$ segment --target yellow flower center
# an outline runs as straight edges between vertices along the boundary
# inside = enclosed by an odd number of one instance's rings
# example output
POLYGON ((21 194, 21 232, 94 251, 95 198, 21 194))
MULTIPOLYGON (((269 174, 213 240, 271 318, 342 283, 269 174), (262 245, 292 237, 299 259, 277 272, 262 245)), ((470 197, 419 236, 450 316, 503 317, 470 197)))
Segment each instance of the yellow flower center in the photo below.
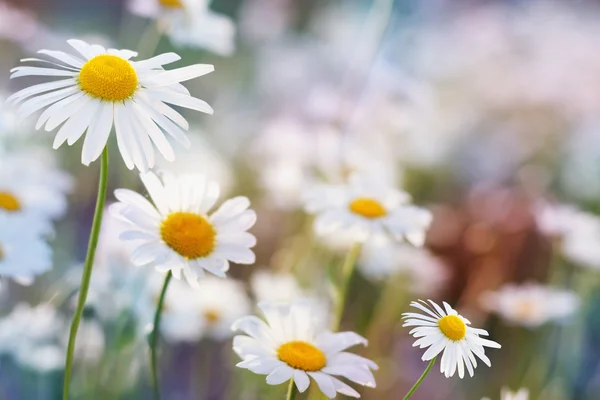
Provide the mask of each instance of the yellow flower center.
POLYGON ((128 61, 114 55, 102 54, 91 59, 84 64, 79 74, 79 84, 81 89, 92 97, 111 102, 123 101, 131 97, 138 87, 138 78, 135 70, 128 61))
POLYGON ((21 205, 19 201, 15 196, 8 192, 0 191, 0 208, 10 212, 15 212, 21 210, 21 205))
POLYGON ((214 228, 210 222, 200 215, 187 212, 177 212, 169 215, 162 223, 160 229, 161 236, 164 242, 173 250, 187 259, 197 259, 211 254, 214 249, 216 241, 216 233, 214 228))
POLYGON ((170 8, 183 8, 184 6, 181 0, 159 0, 159 2, 162 6, 170 8))
POLYGON ((279 359, 289 365, 290 367, 311 372, 318 371, 325 367, 327 361, 324 353, 313 345, 302 341, 291 341, 280 346, 277 350, 277 355, 279 359))
POLYGON ((220 314, 218 311, 212 310, 206 310, 204 313, 204 317, 208 324, 213 324, 217 323, 220 319, 220 314))
POLYGON ((532 301, 528 300, 524 300, 519 302, 515 305, 515 312, 517 317, 523 320, 529 320, 537 316, 538 312, 538 308, 536 306, 532 301))
POLYGON ((454 341, 459 341, 463 339, 466 335, 467 329, 465 323, 457 316, 453 315, 449 315, 442 318, 438 321, 439 328, 445 336, 454 341))
POLYGON ((374 199, 370 198, 357 198, 351 202, 349 206, 350 211, 356 214, 360 215, 364 217, 373 219, 381 217, 387 215, 387 210, 382 206, 380 202, 374 199))

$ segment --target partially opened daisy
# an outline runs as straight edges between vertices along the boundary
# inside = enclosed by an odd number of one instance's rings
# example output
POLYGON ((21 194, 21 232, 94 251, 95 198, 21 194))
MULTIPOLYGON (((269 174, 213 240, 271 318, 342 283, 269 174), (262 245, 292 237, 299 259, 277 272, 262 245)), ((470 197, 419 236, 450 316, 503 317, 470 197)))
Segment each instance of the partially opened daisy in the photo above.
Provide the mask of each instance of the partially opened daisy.
POLYGON ((317 233, 324 235, 335 231, 344 230, 350 232, 357 241, 363 242, 374 234, 386 234, 397 240, 406 240, 417 247, 423 245, 426 232, 432 220, 431 211, 408 204, 411 196, 369 176, 353 174, 346 185, 322 185, 309 192, 306 198, 306 208, 308 212, 316 213, 315 226, 317 233))
POLYGON ((47 224, 31 215, 14 215, 0 211, 0 278, 9 277, 22 284, 27 285, 31 284, 37 276, 52 268, 52 250, 41 236, 47 232, 47 224))
POLYGON ((481 359, 486 365, 491 366, 489 358, 485 355, 484 347, 498 348, 502 347, 498 343, 479 337, 488 335, 486 330, 469 327, 470 321, 460 315, 444 301, 444 309, 431 300, 427 302, 421 300, 417 302, 410 302, 412 306, 424 312, 424 314, 410 312, 403 314, 404 327, 415 327, 409 333, 419 339, 412 345, 427 349, 421 359, 425 361, 432 360, 438 355, 443 352, 439 370, 448 378, 453 376, 457 370, 461 380, 465 374, 465 367, 471 378, 477 365, 476 356, 481 359))
POLYGON ((161 22, 161 27, 176 46, 200 48, 204 48, 221 55, 231 55, 236 47, 234 42, 236 29, 232 20, 225 15, 213 12, 209 7, 210 0, 129 0, 129 10, 133 13, 144 17, 156 19, 161 22))
POLYGON ((256 220, 256 213, 248 208, 251 202, 245 197, 237 197, 227 200, 215 212, 209 212, 214 206, 219 195, 219 186, 202 175, 194 174, 174 176, 164 173, 161 180, 155 173, 149 172, 140 176, 154 204, 139 194, 127 189, 119 189, 114 192, 119 201, 111 206, 112 211, 129 224, 129 229, 121 235, 121 239, 136 241, 132 255, 132 262, 137 265, 153 264, 161 272, 171 271, 176 279, 180 279, 182 273, 192 286, 197 286, 197 279, 204 275, 204 270, 223 278, 231 262, 251 265, 255 260, 255 256, 251 249, 256 243, 255 237, 246 231, 253 226, 256 220))
POLYGON ((360 394, 337 377, 344 378, 364 386, 375 387, 375 380, 371 371, 379 368, 375 363, 365 358, 345 351, 348 348, 359 344, 366 345, 368 340, 353 332, 334 333, 322 328, 320 322, 314 316, 314 310, 308 303, 298 302, 290 304, 260 302, 259 306, 266 317, 266 323, 258 317, 252 316, 243 317, 234 323, 232 329, 243 331, 246 335, 234 337, 233 350, 244 360, 236 365, 258 374, 267 375, 266 382, 271 385, 277 385, 293 379, 298 391, 303 392, 309 387, 311 377, 322 391, 328 398, 335 398, 337 393, 358 398, 360 394))
POLYGON ((173 53, 162 54, 146 60, 138 61, 130 60, 138 54, 128 50, 106 49, 99 45, 91 45, 79 40, 68 40, 69 44, 78 52, 74 55, 59 51, 43 50, 38 52, 49 57, 51 61, 34 58, 24 59, 23 62, 42 63, 42 66, 21 66, 13 68, 11 78, 27 76, 45 76, 59 79, 29 87, 10 96, 8 100, 20 105, 17 111, 23 119, 40 110, 45 109, 37 121, 36 128, 51 131, 60 126, 52 147, 57 148, 66 142, 71 145, 81 138, 86 131, 82 154, 82 164, 88 165, 99 157, 105 147, 114 122, 118 146, 124 161, 129 169, 136 167, 143 172, 154 166, 154 144, 166 159, 174 160, 174 151, 166 136, 171 137, 185 146, 190 145, 185 132, 189 126, 185 118, 169 105, 173 105, 212 114, 212 108, 205 102, 191 96, 188 90, 179 83, 207 74, 215 69, 210 65, 196 65, 165 71, 162 66, 178 61, 180 57, 173 53))

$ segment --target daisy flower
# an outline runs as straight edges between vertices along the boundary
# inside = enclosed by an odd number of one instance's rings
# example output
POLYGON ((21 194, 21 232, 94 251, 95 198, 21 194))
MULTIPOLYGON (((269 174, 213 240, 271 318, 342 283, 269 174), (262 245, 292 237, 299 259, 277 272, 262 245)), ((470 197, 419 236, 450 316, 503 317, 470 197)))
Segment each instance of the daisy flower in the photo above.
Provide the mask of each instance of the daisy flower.
POLYGON ((335 376, 339 376, 364 386, 375 387, 375 380, 371 371, 379 368, 375 363, 363 357, 344 351, 348 348, 359 344, 367 345, 367 340, 356 333, 350 332, 333 333, 321 327, 319 321, 314 318, 314 309, 304 302, 296 302, 290 305, 264 302, 258 304, 266 318, 267 323, 255 316, 247 316, 235 322, 232 329, 243 331, 246 335, 234 336, 233 349, 244 360, 236 365, 258 374, 267 375, 266 382, 271 385, 277 385, 293 379, 299 391, 303 392, 309 387, 311 377, 328 398, 334 398, 338 392, 344 395, 359 398, 359 393, 335 376))
POLYGON ((364 242, 373 234, 386 234, 397 240, 406 240, 417 247, 424 244, 426 231, 432 222, 432 215, 430 211, 409 204, 410 196, 406 193, 395 189, 384 183, 365 175, 353 174, 346 185, 320 185, 306 195, 306 211, 318 214, 315 220, 315 229, 318 234, 324 235, 341 230, 350 231, 357 241, 364 242))
MULTIPOLYGON (((244 286, 239 282, 229 279, 225 280, 212 277, 208 277, 199 281, 197 288, 193 288, 181 281, 173 281, 166 294, 160 327, 161 333, 168 342, 197 342, 204 338, 208 338, 219 341, 229 339, 232 335, 231 326, 234 321, 247 314, 251 307, 244 286)), ((144 323, 151 324, 162 284, 162 279, 153 279, 152 289, 147 292, 146 304, 140 316, 144 323)))
MULTIPOLYGON (((516 392, 512 392, 508 389, 507 388, 503 388, 501 392, 501 395, 500 400, 529 400, 529 393, 528 389, 523 389, 525 388, 520 389, 516 392)), ((483 398, 480 400, 491 400, 488 398, 483 398)))
POLYGON ((184 47, 204 48, 221 55, 231 55, 235 48, 235 35, 236 29, 232 20, 227 16, 213 12, 209 8, 210 0, 129 0, 129 10, 133 13, 143 17, 157 19, 174 45, 184 47))
POLYGON ((212 65, 196 65, 165 71, 162 66, 180 60, 179 56, 173 53, 162 54, 143 61, 131 61, 138 54, 129 50, 106 49, 99 45, 90 45, 80 40, 67 40, 78 54, 74 55, 59 51, 43 50, 38 52, 51 58, 52 62, 35 58, 24 59, 23 62, 45 63, 45 66, 21 66, 13 68, 11 78, 30 76, 60 77, 61 79, 35 85, 22 90, 9 97, 10 102, 20 104, 17 113, 23 118, 45 108, 36 124, 36 130, 44 126, 46 131, 54 130, 62 124, 55 137, 53 148, 58 148, 66 141, 70 146, 81 138, 86 131, 81 160, 84 165, 88 165, 99 157, 106 145, 114 122, 118 146, 124 161, 129 169, 136 167, 143 172, 154 166, 154 144, 166 159, 174 160, 174 152, 167 135, 186 146, 190 144, 184 132, 189 126, 186 120, 168 104, 208 113, 214 111, 207 103, 190 95, 188 90, 179 83, 207 74, 215 69, 212 65))
POLYGON ((423 361, 431 360, 443 351, 440 367, 440 371, 448 378, 454 375, 457 370, 460 378, 464 377, 465 367, 472 378, 477 362, 474 355, 481 359, 486 365, 491 366, 490 359, 484 354, 484 347, 498 348, 502 347, 498 343, 479 337, 488 335, 487 331, 470 327, 470 321, 460 315, 444 301, 444 309, 429 299, 430 304, 419 299, 419 302, 410 302, 412 306, 427 314, 413 313, 403 313, 404 327, 415 326, 409 333, 418 339, 413 345, 422 348, 429 347, 422 357, 423 361))
POLYGON ((47 230, 47 225, 30 216, 22 215, 14 215, 0 212, 0 257, 0 277, 10 277, 19 283, 26 285, 31 284, 36 276, 48 271, 52 266, 52 252, 50 246, 42 239, 41 234, 47 230))
POLYGON ((496 312, 504 319, 514 324, 530 327, 537 327, 547 322, 561 320, 574 314, 578 308, 580 303, 579 297, 572 291, 557 289, 534 283, 520 285, 508 284, 493 292, 484 293, 482 297, 483 306, 489 311, 496 312))
POLYGON ((140 176, 154 204, 135 192, 125 189, 116 190, 115 195, 119 202, 112 205, 110 209, 131 226, 120 236, 124 240, 134 240, 138 242, 132 254, 132 260, 135 265, 154 264, 159 271, 165 272, 170 270, 176 279, 180 279, 182 273, 190 284, 197 287, 198 278, 204 275, 204 270, 223 278, 231 262, 251 265, 255 260, 255 256, 251 249, 256 243, 255 237, 246 231, 253 226, 256 220, 256 213, 248 208, 251 202, 245 197, 235 197, 224 202, 216 211, 209 213, 215 204, 219 195, 219 186, 202 175, 191 174, 175 176, 165 173, 161 179, 153 173, 149 172, 140 176))

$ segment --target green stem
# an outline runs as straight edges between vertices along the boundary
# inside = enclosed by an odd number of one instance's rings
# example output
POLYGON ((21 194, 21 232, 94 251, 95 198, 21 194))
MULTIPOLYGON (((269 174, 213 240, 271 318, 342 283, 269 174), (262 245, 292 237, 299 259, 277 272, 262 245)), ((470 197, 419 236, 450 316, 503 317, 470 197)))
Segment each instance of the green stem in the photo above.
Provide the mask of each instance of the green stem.
POLYGON ((338 288, 338 296, 336 306, 335 319, 332 328, 334 332, 338 330, 340 326, 346 301, 349 284, 354 271, 354 267, 361 250, 361 243, 355 243, 350 250, 345 259, 342 268, 342 280, 340 285, 338 288))
POLYGON ((294 383, 294 379, 292 378, 289 383, 288 389, 286 397, 286 400, 293 400, 296 398, 297 390, 297 389, 294 383))
POLYGON ((150 336, 150 341, 151 365, 152 381, 154 393, 154 399, 159 400, 160 398, 160 389, 158 376, 157 355, 157 345, 160 329, 160 322, 162 314, 164 301, 168 286, 172 277, 171 271, 169 271, 165 278, 158 302, 154 318, 153 329, 150 336))
POLYGON ((76 310, 71 325, 66 357, 63 390, 63 400, 69 400, 69 394, 73 360, 77 333, 84 309, 89 287, 93 266, 96 249, 99 237, 106 197, 108 170, 108 147, 105 147, 102 153, 101 160, 101 167, 96 204, 86 257, 84 262, 83 271, 76 310))
POLYGON ((423 373, 417 381, 403 399, 404 400, 406 400, 410 398, 418 388, 429 372, 433 366, 435 362, 437 357, 434 357, 429 363, 427 367, 423 373))

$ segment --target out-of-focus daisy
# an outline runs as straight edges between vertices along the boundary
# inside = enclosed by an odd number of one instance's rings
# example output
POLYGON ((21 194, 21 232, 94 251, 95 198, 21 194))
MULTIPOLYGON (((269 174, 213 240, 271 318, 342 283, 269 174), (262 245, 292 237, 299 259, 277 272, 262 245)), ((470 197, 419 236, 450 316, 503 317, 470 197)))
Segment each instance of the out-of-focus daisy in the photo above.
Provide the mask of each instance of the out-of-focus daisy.
POLYGON ((133 13, 144 17, 157 19, 161 23, 161 27, 176 46, 204 48, 221 55, 231 55, 235 49, 235 35, 236 29, 232 20, 227 16, 213 12, 209 8, 210 0, 129 0, 129 10, 133 13))
MULTIPOLYGON (((208 277, 199 281, 198 288, 193 288, 178 281, 173 282, 166 294, 161 324, 161 332, 167 340, 174 342, 182 341, 189 342, 196 342, 203 338, 208 338, 216 340, 224 340, 232 336, 231 325, 234 321, 248 313, 250 309, 250 304, 242 284, 230 279, 226 280, 208 277)), ((158 296, 157 292, 154 299, 158 296)))
POLYGON ((309 192, 306 199, 306 208, 308 212, 318 214, 315 220, 315 230, 320 234, 325 234, 340 230, 346 230, 352 232, 357 241, 365 241, 373 234, 386 234, 397 240, 406 240, 417 247, 424 244, 426 231, 431 223, 433 215, 428 210, 408 204, 410 197, 407 193, 395 189, 370 177, 355 174, 351 176, 347 185, 322 185, 309 192))
POLYGON ((48 271, 52 266, 52 251, 49 245, 42 239, 41 235, 48 227, 33 216, 16 215, 0 212, 0 277, 9 277, 22 284, 27 285, 31 284, 36 276, 48 271))
MULTIPOLYGON (((66 192, 71 189, 72 182, 71 177, 57 168, 53 168, 52 163, 43 168, 38 160, 43 160, 43 155, 36 152, 25 152, 21 154, 13 153, 3 155, 0 161, 0 212, 5 212, 16 215, 32 215, 42 221, 49 221, 63 216, 67 209, 67 203, 66 192)), ((48 226, 46 230, 50 230, 50 224, 48 226)))
POLYGON ((561 244, 561 249, 564 255, 572 261, 584 267, 596 269, 600 268, 600 246, 596 245, 600 242, 600 217, 589 213, 579 212, 570 230, 563 236, 561 244))
POLYGON ((483 306, 488 310, 497 313, 503 318, 512 323, 532 327, 537 327, 547 322, 564 319, 574 314, 578 308, 580 303, 579 297, 572 291, 557 289, 534 283, 527 283, 519 286, 511 284, 504 285, 496 291, 485 293, 482 297, 483 306))
POLYGON ((28 87, 10 96, 8 100, 20 105, 17 111, 23 118, 45 108, 37 122, 36 129, 43 127, 49 132, 62 124, 56 135, 53 146, 58 149, 65 141, 71 146, 87 131, 83 146, 82 163, 88 165, 99 157, 105 147, 114 122, 118 146, 124 161, 129 169, 136 167, 144 172, 154 165, 154 152, 152 141, 166 159, 174 160, 174 152, 168 140, 167 135, 186 146, 190 144, 184 132, 189 126, 186 120, 168 104, 212 114, 212 108, 205 102, 192 96, 180 83, 206 74, 215 70, 212 65, 196 65, 165 71, 162 66, 178 61, 180 57, 173 53, 162 54, 143 61, 130 61, 137 53, 127 50, 106 49, 99 45, 91 45, 79 40, 67 41, 79 54, 73 55, 59 51, 40 50, 39 53, 49 56, 53 61, 34 59, 22 60, 50 64, 42 67, 20 66, 13 69, 11 77, 34 76, 60 77, 61 79, 28 87))
POLYGON ((271 272, 267 270, 257 270, 251 277, 250 282, 253 294, 258 302, 276 302, 291 303, 299 298, 305 296, 295 277, 291 273, 277 272, 271 272))
POLYGON ((304 392, 310 384, 309 378, 313 378, 323 393, 329 398, 334 398, 337 392, 347 396, 360 397, 358 392, 335 376, 342 377, 364 386, 375 387, 375 380, 371 371, 378 369, 377 365, 366 358, 344 351, 348 348, 359 344, 366 345, 367 340, 354 332, 345 332, 333 333, 323 328, 319 321, 315 320, 312 307, 302 302, 296 302, 290 305, 263 302, 258 305, 265 315, 267 323, 255 316, 244 317, 234 323, 233 329, 242 331, 249 336, 234 336, 233 349, 244 360, 236 365, 258 374, 267 375, 267 384, 277 385, 292 379, 300 392, 304 392))
MULTIPOLYGON (((518 391, 513 393, 513 392, 506 388, 502 388, 500 400, 529 400, 529 393, 528 389, 523 388, 518 390, 518 391)), ((490 400, 492 399, 485 397, 487 398, 483 398, 480 400, 490 400)))
POLYGON ((555 204, 545 203, 538 203, 533 210, 537 225, 539 230, 546 235, 551 236, 556 236, 561 237, 573 229, 574 220, 579 216, 580 211, 571 205, 555 204))
POLYGON ((43 372, 64 368, 64 351, 58 343, 66 322, 53 306, 46 304, 33 307, 25 303, 18 303, 9 314, 0 320, 0 354, 7 354, 23 365, 34 370, 43 372))
POLYGON ((376 236, 366 242, 362 249, 359 261, 359 267, 362 273, 370 279, 377 281, 383 281, 397 274, 409 275, 410 283, 409 288, 413 293, 424 294, 435 292, 448 277, 444 263, 425 248, 418 248, 402 243, 397 243, 385 236, 376 236))
POLYGON ((424 314, 410 312, 403 314, 404 327, 415 327, 409 333, 418 339, 412 346, 423 348, 428 348, 422 356, 422 360, 427 361, 432 359, 443 351, 439 369, 447 378, 453 376, 457 370, 460 378, 464 378, 465 366, 471 378, 477 365, 474 354, 490 367, 491 363, 484 351, 484 347, 498 348, 502 347, 498 343, 479 337, 488 335, 486 330, 469 327, 470 322, 459 314, 444 301, 444 309, 431 300, 427 303, 421 300, 417 302, 410 302, 412 306, 426 313, 424 314))
POLYGON ((255 256, 251 249, 256 243, 255 237, 246 231, 256 222, 256 213, 248 208, 251 202, 245 197, 237 197, 226 201, 215 211, 209 214, 216 202, 219 195, 219 186, 202 175, 195 174, 175 176, 164 173, 162 181, 152 172, 140 176, 154 204, 135 192, 124 189, 115 190, 115 195, 120 202, 112 205, 111 209, 131 225, 120 237, 125 240, 134 240, 138 242, 132 256, 133 263, 137 265, 154 264, 158 270, 165 272, 170 270, 176 279, 180 279, 182 271, 188 282, 193 286, 197 286, 198 277, 204 276, 204 270, 220 277, 225 277, 230 263, 251 264, 255 262, 255 256))

